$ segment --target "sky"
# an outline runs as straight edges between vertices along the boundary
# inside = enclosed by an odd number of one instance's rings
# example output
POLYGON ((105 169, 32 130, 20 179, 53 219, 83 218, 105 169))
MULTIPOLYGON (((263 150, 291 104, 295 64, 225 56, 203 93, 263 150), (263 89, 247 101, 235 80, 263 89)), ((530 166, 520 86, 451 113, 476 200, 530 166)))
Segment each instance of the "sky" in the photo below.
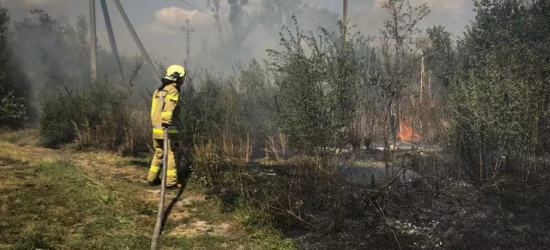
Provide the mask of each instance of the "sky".
MULTIPOLYGON (((186 19, 190 19, 190 26, 195 29, 191 38, 191 58, 197 58, 204 57, 202 48, 205 43, 212 47, 221 46, 220 38, 215 20, 207 4, 208 0, 120 0, 126 11, 145 47, 153 60, 160 61, 171 64, 184 62, 186 44, 185 33, 181 31, 186 19)), ((456 36, 460 36, 465 27, 474 16, 472 0, 409 0, 413 6, 423 3, 427 3, 431 10, 431 14, 420 23, 420 28, 441 24, 456 36)), ((69 22, 73 23, 79 15, 88 15, 88 1, 84 0, 0 0, 11 13, 14 22, 28 16, 31 9, 42 9, 54 17, 69 22)), ((381 7, 382 0, 349 0, 349 15, 350 23, 357 25, 357 29, 366 35, 377 36, 378 31, 387 15, 381 7)), ((278 45, 277 32, 263 28, 255 28, 246 37, 243 43, 255 57, 260 58, 267 56, 265 49, 278 45)), ((112 1, 107 1, 120 52, 130 56, 137 55, 139 51, 112 1)), ((325 9, 340 16, 342 12, 342 0, 304 0, 312 9, 325 9)), ((99 1, 96 0, 97 20, 97 35, 100 46, 109 50, 109 44, 99 1)), ((262 2, 276 0, 248 0, 248 4, 242 8, 257 20, 262 20, 262 2)), ((230 7, 227 0, 220 0, 222 17, 223 21, 228 18, 230 7)), ((315 25, 319 18, 324 18, 324 15, 310 16, 306 15, 301 17, 305 21, 315 25)), ((295 0, 279 0, 287 3, 295 0)))

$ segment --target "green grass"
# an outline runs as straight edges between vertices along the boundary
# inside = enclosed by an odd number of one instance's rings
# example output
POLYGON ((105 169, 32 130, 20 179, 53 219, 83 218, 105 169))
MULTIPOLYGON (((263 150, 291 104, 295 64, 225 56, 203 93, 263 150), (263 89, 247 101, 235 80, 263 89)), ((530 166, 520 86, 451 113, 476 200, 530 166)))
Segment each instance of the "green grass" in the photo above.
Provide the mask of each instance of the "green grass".
POLYGON ((0 131, 0 140, 5 141, 10 143, 14 143, 20 139, 28 135, 24 132, 20 131, 0 131))
MULTIPOLYGON (((0 218, 0 249, 148 249, 156 215, 157 204, 144 203, 134 199, 126 194, 110 190, 107 185, 99 185, 85 176, 82 171, 71 162, 63 161, 32 163, 13 161, 4 161, 4 166, 0 165, 0 174, 9 179, 11 175, 17 176, 16 186, 0 186, 1 201, 10 201, 1 205, 0 218), (16 171, 2 169, 16 166, 16 171)), ((191 202, 184 207, 193 211, 192 217, 181 221, 168 220, 160 244, 169 249, 258 249, 289 250, 294 249, 292 242, 284 239, 277 230, 272 229, 265 223, 254 223, 260 219, 254 210, 237 208, 230 211, 224 209, 217 197, 206 201, 191 202), (169 232, 182 223, 191 223, 198 220, 202 220, 212 224, 223 222, 241 226, 225 235, 202 234, 191 237, 178 237, 170 236, 169 232)), ((202 194, 207 190, 192 179, 183 195, 202 194)), ((119 181, 128 193, 143 191, 146 187, 138 186, 119 181)), ((127 159, 133 162, 140 159, 127 159)))
POLYGON ((15 143, 16 142, 18 138, 14 136, 4 136, 6 137, 2 137, 2 140, 12 143, 15 143))
MULTIPOLYGON (((135 237, 135 222, 130 213, 119 210, 115 205, 116 196, 110 191, 93 186, 73 164, 65 161, 41 163, 34 167, 21 168, 20 173, 32 179, 25 187, 12 190, 2 190, 2 195, 7 195, 9 200, 15 201, 8 204, 8 215, 3 216, 0 233, 7 244, 13 245, 12 249, 33 249, 37 248, 46 249, 67 247, 71 249, 116 249, 137 247, 134 240, 127 240, 135 237)), ((149 240, 136 241, 145 242, 149 240)))

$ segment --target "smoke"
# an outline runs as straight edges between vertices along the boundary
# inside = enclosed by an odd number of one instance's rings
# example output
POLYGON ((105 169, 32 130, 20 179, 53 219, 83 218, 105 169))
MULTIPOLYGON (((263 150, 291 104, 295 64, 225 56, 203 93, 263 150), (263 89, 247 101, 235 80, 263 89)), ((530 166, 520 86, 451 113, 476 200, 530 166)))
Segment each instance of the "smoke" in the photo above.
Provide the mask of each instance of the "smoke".
POLYGON ((44 90, 51 90, 57 87, 57 83, 70 85, 77 84, 84 84, 80 79, 75 79, 76 75, 84 74, 84 71, 90 67, 82 67, 83 60, 81 60, 82 52, 80 47, 85 43, 87 30, 82 26, 75 28, 71 27, 67 24, 54 19, 42 11, 33 11, 33 17, 14 22, 14 28, 12 33, 11 42, 14 55, 33 87, 32 91, 35 102, 39 96, 36 95, 44 90), (65 39, 70 36, 72 39, 65 39))
MULTIPOLYGON (((335 31, 342 12, 341 1, 325 0, 185 0, 197 8, 191 7, 178 0, 154 1, 121 0, 143 43, 153 60, 165 64, 180 64, 187 59, 192 68, 207 68, 217 71, 229 72, 236 61, 246 62, 252 58, 265 59, 267 54, 264 50, 278 48, 279 34, 283 25, 293 26, 291 16, 296 16, 302 30, 315 32, 319 26, 335 31), (185 51, 186 46, 185 33, 181 31, 186 19, 190 20, 190 26, 196 30, 191 35, 191 58, 187 58, 185 51)), ((87 1, 59 0, 2 0, 16 21, 20 21, 24 17, 29 17, 29 9, 43 9, 58 22, 76 24, 79 15, 87 16, 88 10, 87 1)), ((452 33, 459 34, 470 17, 472 5, 470 0, 410 0, 414 6, 424 1, 430 5, 433 13, 420 25, 424 27, 437 24, 444 24, 452 33)), ((377 36, 383 20, 388 17, 380 7, 381 0, 370 1, 358 0, 350 0, 350 24, 356 24, 357 28, 351 31, 360 31, 365 35, 377 36)), ((114 29, 120 51, 128 57, 140 55, 138 49, 113 5, 109 2, 114 29)), ((101 11, 98 7, 98 42, 108 53, 109 44, 101 16, 101 11)))
POLYGON ((209 6, 210 8, 212 13, 214 13, 214 18, 215 18, 219 34, 220 33, 222 32, 222 27, 220 24, 220 0, 206 0, 208 8, 209 6))
POLYGON ((311 4, 306 0, 268 0, 258 1, 236 0, 226 0, 222 2, 207 2, 215 12, 216 20, 220 20, 219 27, 224 27, 224 20, 227 25, 227 29, 219 29, 217 34, 218 44, 209 42, 208 51, 201 50, 192 60, 197 66, 225 71, 229 71, 236 62, 246 62, 254 58, 261 60, 267 57, 266 49, 277 48, 280 39, 279 34, 283 25, 293 26, 292 16, 296 16, 302 29, 315 32, 320 25, 330 30, 337 30, 338 14, 329 10, 325 7, 316 6, 311 4), (228 10, 228 15, 224 18, 224 9, 228 10), (211 57, 203 57, 204 53, 211 57))
POLYGON ((230 12, 228 20, 232 27, 233 39, 237 48, 241 47, 243 42, 249 34, 252 29, 254 24, 252 23, 244 24, 244 20, 246 12, 243 12, 243 6, 245 6, 248 1, 232 0, 228 0, 228 4, 230 5, 230 12))
MULTIPOLYGON (((15 58, 31 87, 31 106, 37 108, 42 94, 52 94, 58 91, 77 97, 77 91, 91 85, 90 48, 88 42, 88 27, 84 16, 79 17, 76 23, 70 23, 57 20, 43 11, 34 10, 30 16, 14 22, 10 40, 10 44, 15 58)), ((97 63, 98 81, 106 79, 112 83, 118 83, 119 79, 117 66, 113 55, 100 47, 98 51, 97 63)), ((134 84, 151 87, 155 84, 146 85, 146 83, 154 83, 149 75, 144 74, 136 79, 134 84)), ((132 72, 135 66, 131 58, 122 57, 122 62, 126 72, 132 72)))

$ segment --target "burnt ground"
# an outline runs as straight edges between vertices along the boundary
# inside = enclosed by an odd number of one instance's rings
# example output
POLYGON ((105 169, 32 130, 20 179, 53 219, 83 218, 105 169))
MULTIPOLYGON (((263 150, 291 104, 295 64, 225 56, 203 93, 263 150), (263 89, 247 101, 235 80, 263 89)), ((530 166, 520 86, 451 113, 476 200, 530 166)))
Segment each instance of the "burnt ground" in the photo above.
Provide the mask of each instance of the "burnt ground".
POLYGON ((249 184, 255 190, 285 190, 278 193, 274 191, 260 195, 250 195, 257 201, 263 201, 264 205, 271 206, 277 226, 302 249, 504 249, 550 249, 550 197, 549 173, 542 170, 526 179, 513 175, 482 182, 468 176, 441 151, 413 152, 405 150, 397 152, 396 163, 388 169, 380 162, 383 158, 383 152, 370 150, 357 153, 361 156, 353 159, 352 172, 335 177, 335 181, 328 181, 300 173, 293 164, 264 166, 255 166, 254 181, 249 184), (376 174, 378 179, 373 187, 369 177, 376 174), (362 174, 368 178, 356 178, 350 181, 352 176, 362 174), (412 174, 402 175, 402 167, 412 174), (302 185, 297 185, 298 180, 302 181, 302 185), (363 167, 368 170, 357 170, 363 167))

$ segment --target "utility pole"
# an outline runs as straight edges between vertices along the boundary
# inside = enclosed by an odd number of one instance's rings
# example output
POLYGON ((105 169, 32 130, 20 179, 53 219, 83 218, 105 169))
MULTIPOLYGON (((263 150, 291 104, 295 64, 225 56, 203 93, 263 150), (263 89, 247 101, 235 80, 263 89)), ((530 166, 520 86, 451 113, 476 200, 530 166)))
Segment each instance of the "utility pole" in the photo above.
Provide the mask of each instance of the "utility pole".
POLYGON ((185 32, 186 32, 186 51, 187 57, 185 61, 184 59, 184 66, 187 71, 188 62, 190 58, 190 36, 191 36, 190 32, 194 32, 196 30, 193 28, 189 29, 189 19, 187 19, 186 22, 186 28, 182 28, 181 30, 185 32))
MULTIPOLYGON (((418 104, 420 109, 424 108, 423 107, 423 103, 422 105, 424 93, 424 87, 425 67, 425 59, 438 53, 440 51, 435 51, 430 54, 421 56, 420 75, 420 83, 419 104, 418 104)), ((428 83, 428 100, 430 106, 431 104, 431 73, 432 71, 430 69, 429 74, 430 72, 430 77, 428 83)), ((423 126, 422 119, 420 119, 420 128, 422 132, 423 126)))
POLYGON ((119 55, 115 38, 109 14, 108 9, 106 2, 106 0, 100 0, 107 30, 111 47, 112 52, 116 60, 119 70, 121 78, 123 82, 125 81, 125 77, 121 61, 119 55))
POLYGON ((89 0, 89 23, 90 49, 91 71, 91 79, 92 83, 96 82, 97 78, 97 48, 96 25, 96 17, 95 4, 95 0, 89 0))
POLYGON ((343 0, 343 14, 344 30, 345 34, 344 35, 344 42, 347 43, 348 29, 348 0, 343 0))
POLYGON ((428 99, 431 103, 433 95, 432 86, 432 71, 428 71, 429 75, 428 82, 428 99))
POLYGON ((426 57, 422 56, 421 59, 420 79, 420 91, 419 102, 421 105, 423 98, 423 87, 424 83, 423 82, 425 70, 424 59, 426 57))
MULTIPOLYGON (((430 57, 439 53, 439 49, 438 51, 435 51, 427 55, 423 55, 421 56, 420 75, 420 97, 419 95, 420 102, 422 102, 424 89, 423 91, 424 84, 425 70, 425 59, 429 58, 430 57)), ((428 91, 431 91, 431 81, 429 87, 428 91)))

